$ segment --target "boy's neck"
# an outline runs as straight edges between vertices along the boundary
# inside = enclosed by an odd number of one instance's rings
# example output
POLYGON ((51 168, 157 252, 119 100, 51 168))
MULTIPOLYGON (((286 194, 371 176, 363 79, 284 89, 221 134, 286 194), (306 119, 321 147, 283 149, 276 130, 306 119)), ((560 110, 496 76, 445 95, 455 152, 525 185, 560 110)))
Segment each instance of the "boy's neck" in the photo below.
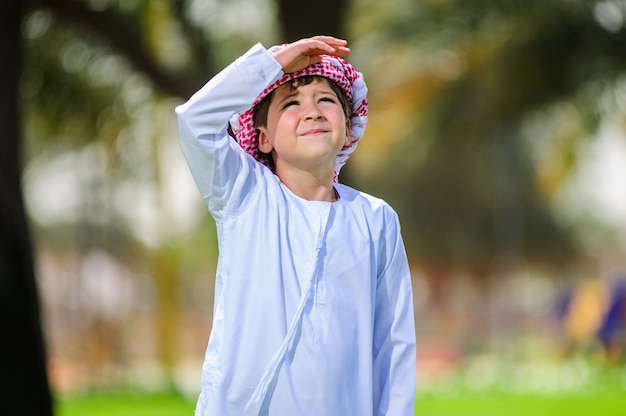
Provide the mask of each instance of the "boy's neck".
POLYGON ((306 200, 313 201, 317 201, 336 202, 338 199, 338 195, 333 185, 333 176, 326 174, 320 177, 311 174, 307 172, 293 172, 277 171, 277 175, 285 186, 296 195, 306 200))

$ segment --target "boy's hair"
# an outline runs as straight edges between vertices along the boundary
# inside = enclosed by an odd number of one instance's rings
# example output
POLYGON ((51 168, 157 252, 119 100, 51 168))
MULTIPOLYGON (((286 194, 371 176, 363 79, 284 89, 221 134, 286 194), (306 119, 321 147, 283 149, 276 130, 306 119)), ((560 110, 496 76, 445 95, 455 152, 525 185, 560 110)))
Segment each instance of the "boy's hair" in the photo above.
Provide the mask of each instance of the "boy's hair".
MULTIPOLYGON (((352 115, 352 109, 348 98, 342 88, 338 86, 335 82, 325 77, 317 75, 306 75, 290 80, 285 84, 289 86, 290 91, 294 91, 300 87, 307 85, 314 81, 318 81, 326 80, 338 98, 342 107, 346 120, 349 120, 352 115)), ((254 109, 253 120, 255 128, 258 127, 264 127, 266 126, 269 107, 275 91, 273 90, 257 104, 254 109)))

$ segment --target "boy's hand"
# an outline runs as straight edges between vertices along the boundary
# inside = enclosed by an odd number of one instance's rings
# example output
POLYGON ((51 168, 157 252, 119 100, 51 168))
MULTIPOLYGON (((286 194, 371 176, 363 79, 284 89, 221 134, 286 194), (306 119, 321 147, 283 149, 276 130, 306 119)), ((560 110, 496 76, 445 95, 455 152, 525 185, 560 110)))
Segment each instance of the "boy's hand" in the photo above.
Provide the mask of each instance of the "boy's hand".
POLYGON ((316 37, 302 39, 289 44, 277 51, 273 53, 273 56, 282 67, 285 73, 295 72, 305 68, 310 65, 320 62, 322 54, 341 57, 345 56, 351 51, 347 46, 347 41, 329 36, 314 36, 316 37))

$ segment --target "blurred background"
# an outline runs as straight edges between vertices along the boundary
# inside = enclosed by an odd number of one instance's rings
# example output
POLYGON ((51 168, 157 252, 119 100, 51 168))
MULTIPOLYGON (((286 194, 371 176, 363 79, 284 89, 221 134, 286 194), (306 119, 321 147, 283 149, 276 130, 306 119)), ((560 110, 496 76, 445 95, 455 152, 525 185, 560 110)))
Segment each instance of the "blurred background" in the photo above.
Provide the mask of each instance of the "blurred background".
MULTIPOLYGON (((418 396, 424 401, 482 393, 514 395, 608 395, 614 398, 609 415, 626 412, 626 4, 625 0, 392 0, 322 0, 306 3, 277 0, 10 0, 1 5, 3 46, 2 125, 5 147, 2 151, 3 301, 2 357, 8 370, 27 361, 42 395, 49 389, 57 399, 109 391, 176 391, 191 403, 197 395, 203 355, 211 325, 217 247, 214 225, 190 176, 179 148, 174 107, 256 42, 269 46, 323 32, 348 39, 353 52, 347 58, 364 74, 370 90, 370 115, 366 135, 339 180, 388 201, 399 213, 412 271, 418 342, 418 396)), ((19 386, 6 370, 2 386, 20 398, 19 386)))

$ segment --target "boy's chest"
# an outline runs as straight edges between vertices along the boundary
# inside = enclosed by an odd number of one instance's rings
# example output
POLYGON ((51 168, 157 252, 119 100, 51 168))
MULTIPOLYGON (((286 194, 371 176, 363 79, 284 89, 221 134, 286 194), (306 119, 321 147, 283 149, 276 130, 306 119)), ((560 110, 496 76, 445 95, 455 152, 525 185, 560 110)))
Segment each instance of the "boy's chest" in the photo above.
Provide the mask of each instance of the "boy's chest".
POLYGON ((340 287, 344 285, 352 286, 358 278, 360 283, 376 277, 380 255, 382 229, 381 224, 364 210, 355 210, 337 203, 285 204, 261 204, 229 224, 221 233, 222 244, 220 254, 228 268, 228 274, 232 276, 244 276, 247 280, 262 275, 264 286, 275 279, 280 286, 293 282, 300 291, 314 275, 321 276, 325 284, 340 287))
POLYGON ((312 205, 306 209, 290 210, 288 216, 280 219, 281 234, 285 234, 287 238, 281 242, 288 245, 288 249, 299 256, 302 264, 306 263, 321 268, 325 275, 340 275, 347 271, 356 269, 358 264, 369 263, 371 258, 375 258, 378 247, 378 237, 381 228, 369 218, 336 207, 331 204, 312 205))

